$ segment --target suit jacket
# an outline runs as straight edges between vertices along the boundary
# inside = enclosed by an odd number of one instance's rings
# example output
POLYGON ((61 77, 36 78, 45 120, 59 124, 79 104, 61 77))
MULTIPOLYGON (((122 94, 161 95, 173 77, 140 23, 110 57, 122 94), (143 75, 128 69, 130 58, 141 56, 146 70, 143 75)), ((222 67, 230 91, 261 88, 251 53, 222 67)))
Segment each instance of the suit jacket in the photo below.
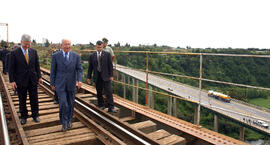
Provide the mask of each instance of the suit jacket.
POLYGON ((5 63, 4 72, 8 72, 8 70, 10 63, 10 56, 11 52, 10 52, 6 54, 5 63))
POLYGON ((1 56, 2 54, 1 58, 2 57, 3 68, 3 72, 5 73, 8 72, 7 63, 7 55, 11 52, 5 48, 2 50, 1 56))
MULTIPOLYGON (((112 77, 113 77, 113 69, 112 58, 110 54, 111 53, 105 52, 107 51, 102 51, 101 56, 101 76, 104 82, 105 81, 109 81, 109 78, 112 77)), ((92 71, 94 74, 94 81, 97 82, 97 77, 98 69, 97 71, 98 63, 97 56, 97 52, 95 52, 91 54, 89 58, 89 64, 87 78, 91 79, 92 77, 92 71)))
POLYGON ((8 73, 9 71, 9 78, 10 82, 16 82, 17 85, 27 86, 29 81, 33 84, 31 85, 37 85, 38 83, 38 79, 41 78, 40 68, 38 55, 36 50, 35 50, 31 48, 28 49, 29 60, 29 64, 26 63, 25 57, 20 47, 16 49, 11 51, 10 55, 8 73))
POLYGON ((2 61, 2 53, 3 49, 1 47, 0 52, 0 61, 2 61))
POLYGON ((80 56, 76 53, 72 51, 70 51, 68 64, 65 64, 65 59, 63 55, 63 51, 58 51, 52 55, 51 69, 50 78, 50 84, 51 86, 55 86, 57 91, 65 91, 66 89, 69 91, 75 91, 76 87, 76 81, 82 81, 83 74, 83 70, 80 59, 80 56))

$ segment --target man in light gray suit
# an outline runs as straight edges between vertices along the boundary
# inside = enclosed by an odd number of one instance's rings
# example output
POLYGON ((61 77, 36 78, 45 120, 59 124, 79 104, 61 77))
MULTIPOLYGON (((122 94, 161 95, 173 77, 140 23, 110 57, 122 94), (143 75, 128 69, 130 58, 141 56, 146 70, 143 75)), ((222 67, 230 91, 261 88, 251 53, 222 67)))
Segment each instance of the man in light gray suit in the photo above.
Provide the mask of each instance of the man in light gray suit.
POLYGON ((53 54, 52 59, 51 66, 50 81, 51 89, 56 91, 59 97, 59 113, 60 121, 62 125, 62 130, 64 133, 67 129, 72 127, 72 120, 73 116, 74 108, 75 93, 76 85, 80 88, 82 84, 83 69, 80 60, 80 56, 76 53, 70 50, 71 43, 70 40, 64 39, 62 41, 62 50, 57 52, 53 54))

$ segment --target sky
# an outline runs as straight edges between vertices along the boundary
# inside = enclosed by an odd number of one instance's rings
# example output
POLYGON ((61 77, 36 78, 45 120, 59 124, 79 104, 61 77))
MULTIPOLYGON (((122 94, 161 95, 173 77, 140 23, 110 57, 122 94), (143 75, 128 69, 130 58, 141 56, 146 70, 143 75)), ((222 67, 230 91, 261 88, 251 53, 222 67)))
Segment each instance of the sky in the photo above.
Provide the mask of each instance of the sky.
MULTIPOLYGON (((109 38, 109 44, 114 44, 119 41, 122 44, 128 43, 134 46, 141 45, 166 45, 174 47, 183 47, 190 46, 194 48, 225 48, 229 47, 236 48, 270 48, 270 0, 0 0, 0 23, 9 23, 9 40, 15 42, 19 42, 22 34, 30 34, 37 42, 41 42, 45 38, 54 43, 59 43, 64 38, 70 39, 73 44, 81 43, 86 44, 90 42, 94 43, 104 37, 109 38)), ((0 40, 6 40, 6 27, 0 25, 0 40)))

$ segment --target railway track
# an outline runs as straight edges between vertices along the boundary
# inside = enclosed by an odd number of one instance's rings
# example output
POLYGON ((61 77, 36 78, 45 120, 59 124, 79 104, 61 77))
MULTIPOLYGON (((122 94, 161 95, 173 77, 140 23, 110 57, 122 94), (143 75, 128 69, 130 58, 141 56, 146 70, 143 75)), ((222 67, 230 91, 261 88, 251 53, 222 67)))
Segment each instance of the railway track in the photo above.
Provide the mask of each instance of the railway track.
MULTIPOLYGON (((21 126, 19 121, 18 104, 18 99, 17 95, 13 95, 13 92, 10 88, 7 76, 1 76, 2 86, 3 86, 1 92, 10 102, 5 104, 11 112, 6 111, 6 115, 8 122, 13 125, 8 125, 11 143, 14 144, 97 144, 153 144, 175 144, 179 145, 186 144, 235 144, 239 145, 245 143, 206 129, 153 110, 132 102, 123 99, 117 96, 114 96, 118 113, 109 114, 106 110, 99 110, 95 105, 97 102, 95 89, 91 86, 83 84, 82 88, 77 92, 76 97, 73 124, 72 129, 65 132, 61 132, 61 126, 58 114, 59 112, 58 105, 53 104, 53 93, 49 88, 49 71, 45 69, 41 69, 43 74, 44 83, 38 87, 40 118, 40 123, 36 123, 29 117, 26 124, 21 126)), ((30 110, 29 102, 27 102, 28 110, 30 110)))
MULTIPOLYGON (((18 126, 18 132, 20 129, 21 133, 13 133, 9 131, 11 137, 19 134, 19 137, 13 137, 15 141, 12 141, 12 144, 35 144, 39 145, 44 144, 48 145, 49 144, 100 144, 160 144, 155 141, 147 137, 139 131, 125 130, 126 127, 123 125, 119 125, 118 121, 111 121, 106 113, 100 114, 97 109, 94 105, 89 105, 81 100, 76 100, 76 108, 74 112, 73 125, 72 129, 66 132, 61 132, 61 125, 59 121, 59 112, 58 105, 53 103, 52 92, 44 85, 39 85, 38 92, 39 99, 40 119, 40 123, 36 123, 30 118, 27 119, 27 122, 24 126, 20 125, 19 119, 20 115, 18 111, 19 109, 19 104, 17 95, 11 95, 13 92, 10 86, 7 85, 7 83, 2 83, 4 91, 2 91, 5 97, 6 98, 10 98, 9 102, 4 103, 9 106, 13 106, 13 114, 10 116, 15 116, 17 121, 10 121, 14 123, 13 127, 14 126, 18 126), (115 124, 109 128, 108 129, 108 124, 115 124), (118 132, 109 131, 107 131, 110 129, 118 132), (107 120, 107 122, 102 122, 102 120, 107 120), (96 116, 90 115, 95 114, 96 116), (84 115, 87 114, 88 116, 84 115), (114 134, 110 133, 113 132, 114 134)), ((7 82, 8 80, 7 76, 1 76, 1 81, 7 82)), ((28 110, 30 110, 30 103, 28 99, 27 104, 28 110)), ((6 117, 8 114, 6 112, 6 117)))

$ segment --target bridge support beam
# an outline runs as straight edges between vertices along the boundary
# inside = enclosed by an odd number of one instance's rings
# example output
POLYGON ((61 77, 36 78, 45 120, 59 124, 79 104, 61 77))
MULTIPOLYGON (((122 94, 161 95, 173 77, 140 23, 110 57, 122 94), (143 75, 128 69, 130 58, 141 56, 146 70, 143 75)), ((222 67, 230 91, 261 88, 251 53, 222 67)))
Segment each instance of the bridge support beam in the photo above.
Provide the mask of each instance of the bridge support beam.
MULTIPOLYGON (((127 84, 130 85, 130 77, 131 76, 127 75, 127 84)), ((129 91, 130 90, 130 86, 127 86, 127 90, 129 91)))
POLYGON ((125 74, 122 74, 122 82, 124 83, 123 86, 123 96, 126 100, 126 87, 125 82, 126 84, 125 74))
POLYGON ((134 102, 138 103, 138 99, 139 87, 138 89, 139 85, 139 80, 136 80, 136 87, 137 85, 135 96, 136 100, 135 98, 136 101, 134 102))
POLYGON ((173 107, 173 116, 177 117, 177 98, 174 97, 173 100, 173 104, 174 102, 173 107))
MULTIPOLYGON (((132 101, 135 102, 136 102, 136 88, 135 87, 132 87, 132 101)), ((135 80, 136 79, 132 78, 132 82, 133 86, 135 86, 135 80)))
POLYGON ((168 115, 172 115, 172 97, 170 95, 168 98, 168 108, 167 113, 168 115))
POLYGON ((116 71, 116 80, 119 81, 119 71, 116 71))
MULTIPOLYGON (((138 88, 132 87, 132 101, 138 103, 138 88)), ((134 78, 132 78, 132 82, 133 86, 135 86, 139 87, 139 85, 138 80, 137 80, 134 78)))
POLYGON ((214 118, 214 131, 218 132, 218 117, 215 113, 214 118))
POLYGON ((240 129, 240 140, 244 141, 244 137, 245 133, 244 135, 245 131, 245 128, 241 126, 240 129))
POLYGON ((200 104, 199 104, 195 107, 194 118, 194 124, 199 125, 200 123, 200 104))
POLYGON ((147 92, 149 92, 148 99, 148 107, 153 108, 154 108, 154 99, 152 90, 152 86, 150 84, 149 86, 149 90, 151 90, 147 92))
MULTIPOLYGON (((130 84, 130 76, 128 74, 127 80, 128 78, 127 83, 130 84)), ((129 85, 128 88, 130 88, 129 85)))

